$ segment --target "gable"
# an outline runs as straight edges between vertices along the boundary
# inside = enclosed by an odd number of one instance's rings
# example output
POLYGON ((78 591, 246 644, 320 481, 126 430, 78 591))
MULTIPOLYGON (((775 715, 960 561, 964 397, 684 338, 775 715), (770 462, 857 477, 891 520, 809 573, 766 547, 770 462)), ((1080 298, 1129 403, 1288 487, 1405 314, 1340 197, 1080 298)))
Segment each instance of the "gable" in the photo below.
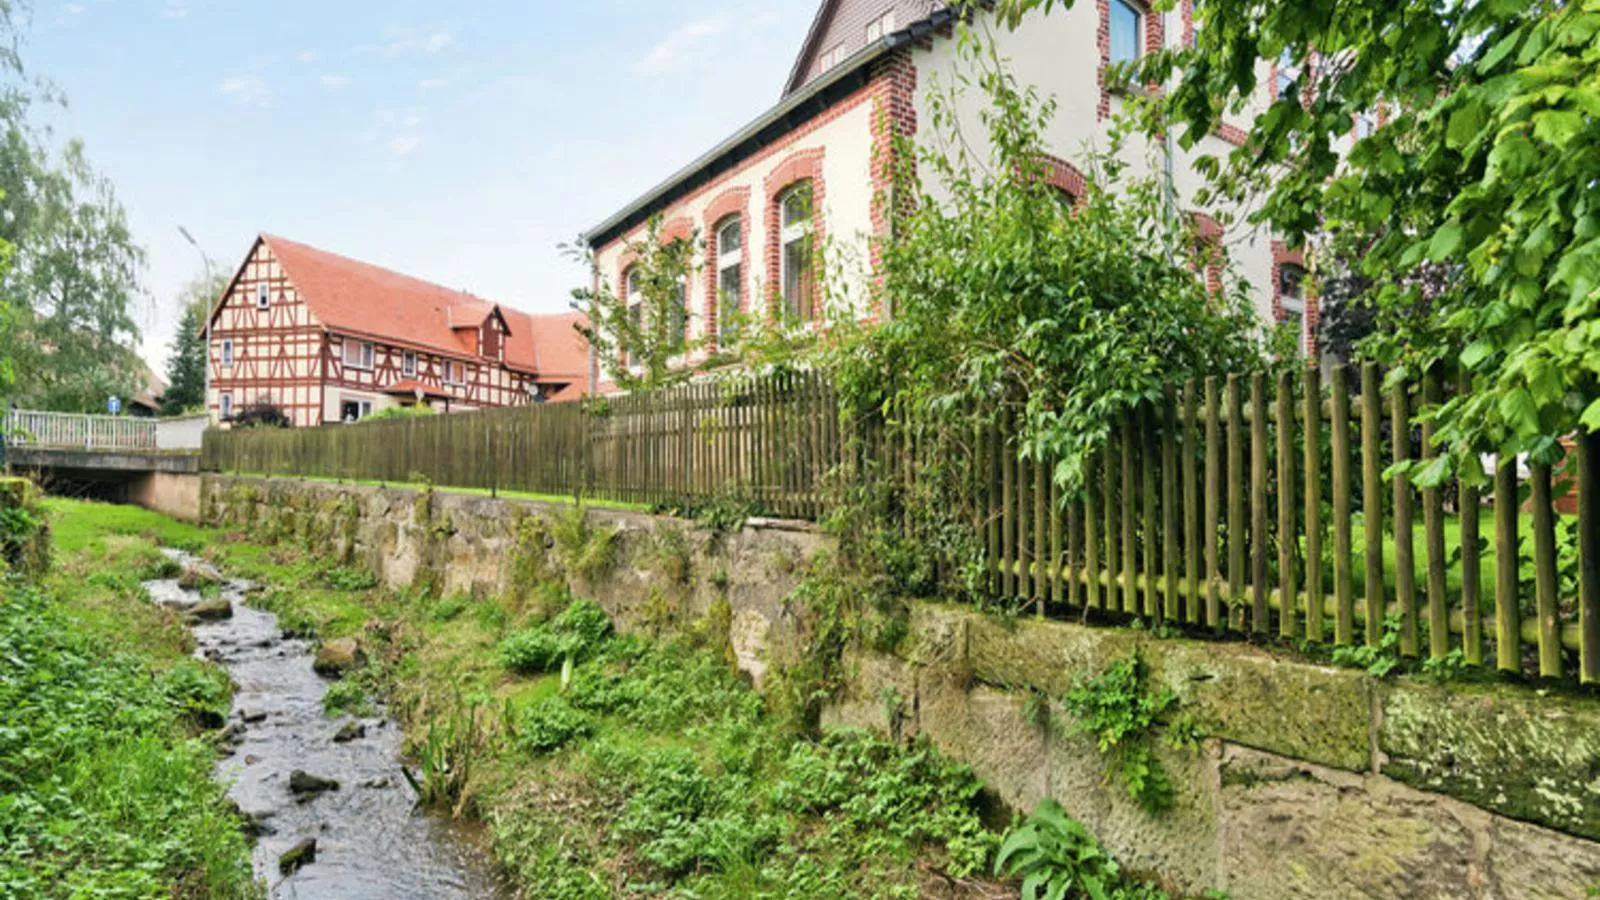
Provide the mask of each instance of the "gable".
POLYGON ((317 327, 322 324, 308 304, 304 304, 296 285, 268 243, 259 236, 221 294, 213 300, 208 323, 202 323, 202 334, 207 326, 218 327, 226 311, 257 311, 256 292, 261 284, 269 285, 270 309, 293 308, 291 325, 317 327))
POLYGON ((836 64, 868 47, 868 27, 887 15, 891 16, 889 32, 905 28, 944 7, 944 3, 937 0, 824 0, 804 42, 784 91, 785 95, 792 93, 832 68, 824 63, 836 64))

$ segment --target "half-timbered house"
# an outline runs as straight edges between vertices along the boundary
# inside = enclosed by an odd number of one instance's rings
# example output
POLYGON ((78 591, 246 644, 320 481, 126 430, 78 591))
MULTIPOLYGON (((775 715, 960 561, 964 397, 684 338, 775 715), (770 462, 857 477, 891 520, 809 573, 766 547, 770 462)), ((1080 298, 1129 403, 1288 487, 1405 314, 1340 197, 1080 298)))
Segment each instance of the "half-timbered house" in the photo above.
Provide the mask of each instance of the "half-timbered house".
POLYGON ((207 401, 213 421, 227 423, 249 410, 280 412, 294 427, 355 421, 390 406, 420 404, 450 412, 542 402, 580 391, 588 357, 573 314, 534 316, 478 297, 272 235, 259 236, 213 309, 209 324, 210 386, 207 401))

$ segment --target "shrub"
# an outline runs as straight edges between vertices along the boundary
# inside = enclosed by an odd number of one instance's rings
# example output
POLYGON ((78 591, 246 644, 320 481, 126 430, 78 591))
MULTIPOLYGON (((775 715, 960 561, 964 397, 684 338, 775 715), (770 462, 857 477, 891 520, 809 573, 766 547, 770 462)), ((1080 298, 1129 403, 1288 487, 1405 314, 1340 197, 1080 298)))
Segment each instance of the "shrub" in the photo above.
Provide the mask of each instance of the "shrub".
POLYGON ((517 725, 516 739, 519 745, 534 755, 553 753, 575 739, 589 736, 593 730, 593 722, 589 715, 575 708, 562 698, 550 697, 536 702, 524 710, 517 725))
POLYGON ((569 658, 576 662, 596 653, 611 632, 612 623, 603 610, 591 601, 578 599, 548 623, 520 630, 502 640, 499 651, 502 666, 512 671, 524 674, 538 674, 552 671, 562 666, 569 658))

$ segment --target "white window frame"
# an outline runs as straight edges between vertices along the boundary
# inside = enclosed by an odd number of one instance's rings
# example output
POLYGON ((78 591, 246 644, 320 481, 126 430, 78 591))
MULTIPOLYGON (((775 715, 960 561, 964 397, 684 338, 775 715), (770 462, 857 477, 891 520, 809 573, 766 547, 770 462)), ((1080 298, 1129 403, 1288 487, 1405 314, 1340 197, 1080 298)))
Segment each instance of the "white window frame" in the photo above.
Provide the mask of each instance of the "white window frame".
POLYGON ((879 40, 896 30, 896 24, 895 11, 892 9, 866 25, 866 39, 869 44, 879 40))
POLYGON ((717 276, 715 298, 719 341, 735 334, 732 320, 741 308, 744 295, 743 249, 743 217, 737 213, 723 219, 716 229, 717 252, 716 266, 717 276), (729 250, 725 238, 730 233, 735 236, 735 246, 729 250), (733 285, 731 292, 727 287, 731 272, 733 285))
POLYGON ((270 308, 271 294, 269 283, 264 282, 258 282, 257 287, 256 308, 259 310, 266 310, 270 308))
MULTIPOLYGON (((628 319, 636 332, 640 330, 642 322, 643 301, 642 281, 636 268, 630 268, 625 277, 625 297, 628 319)), ((624 347, 623 352, 623 366, 632 366, 636 361, 635 347, 624 347)))
MULTIPOLYGON (((808 207, 815 202, 814 187, 810 180, 798 183, 784 190, 778 197, 780 234, 779 241, 780 286, 783 290, 786 314, 797 320, 806 321, 815 316, 815 296, 805 298, 812 307, 810 316, 803 315, 799 296, 791 296, 788 287, 791 281, 789 247, 797 242, 810 240, 814 231, 814 209, 808 209, 803 217, 793 222, 789 221, 790 201, 803 194, 807 196, 808 207)), ((807 247, 807 265, 811 265, 811 252, 814 248, 807 247)), ((806 273, 801 273, 797 284, 804 285, 806 273)))
POLYGON ((231 392, 221 392, 219 395, 219 420, 226 420, 231 419, 233 412, 233 397, 231 392))
POLYGON ((375 366, 375 345, 371 342, 345 339, 342 354, 342 359, 344 367, 365 370, 372 370, 375 366), (352 350, 355 350, 355 357, 352 359, 352 350))
POLYGON ((823 53, 820 59, 820 71, 825 72, 837 67, 845 58, 845 48, 842 42, 833 46, 823 53))
POLYGON ((1288 262, 1280 264, 1277 289, 1279 307, 1285 314, 1296 316, 1300 324, 1298 331, 1296 345, 1298 355, 1304 356, 1307 334, 1307 305, 1305 297, 1305 279, 1308 273, 1302 266, 1288 262), (1293 268, 1301 271, 1300 279, 1297 283, 1297 291, 1292 294, 1284 290, 1283 277, 1284 269, 1293 268))
POLYGON ((220 343, 220 365, 225 368, 231 368, 234 364, 234 343, 232 339, 223 339, 220 343))
POLYGON ((1354 136, 1358 141, 1370 136, 1375 132, 1378 126, 1376 116, 1369 112, 1362 112, 1355 115, 1354 136))
POLYGON ((1135 62, 1145 56, 1145 16, 1150 14, 1133 0, 1109 0, 1107 32, 1108 62, 1113 65, 1135 62), (1133 16, 1133 43, 1134 51, 1132 56, 1124 59, 1119 59, 1115 54, 1116 41, 1115 37, 1118 19, 1116 12, 1119 6, 1133 16))
POLYGON ((354 422, 358 422, 372 415, 374 405, 373 400, 352 395, 340 394, 340 422, 344 423, 343 409, 346 404, 356 404, 357 412, 354 422))
POLYGON ((466 384, 466 364, 456 360, 444 360, 443 384, 460 387, 466 384))
POLYGON ((418 356, 416 351, 408 350, 402 351, 402 376, 414 378, 417 374, 418 370, 418 356))

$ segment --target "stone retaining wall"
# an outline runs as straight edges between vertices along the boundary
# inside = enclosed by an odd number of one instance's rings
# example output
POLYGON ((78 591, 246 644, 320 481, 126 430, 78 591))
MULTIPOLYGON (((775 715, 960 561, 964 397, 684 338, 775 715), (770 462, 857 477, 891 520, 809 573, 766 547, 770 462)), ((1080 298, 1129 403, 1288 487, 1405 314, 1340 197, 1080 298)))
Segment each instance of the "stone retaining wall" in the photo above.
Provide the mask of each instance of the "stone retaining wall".
MULTIPOLYGON (((1025 812, 1044 796, 1055 797, 1125 862, 1193 893, 1219 887, 1235 900, 1302 898, 1584 898, 1600 878, 1600 702, 1502 685, 1440 685, 1413 679, 1376 680, 1364 673, 1289 660, 1240 644, 1157 638, 1147 633, 1031 620, 1008 622, 963 608, 926 604, 913 610, 910 635, 894 654, 857 653, 848 660, 849 686, 825 713, 826 721, 927 738, 974 768, 1000 801, 1025 812), (1178 790, 1175 809, 1152 817, 1106 779, 1100 755, 1057 702, 1078 674, 1097 674, 1139 647, 1153 683, 1170 687, 1207 737, 1200 752, 1160 749, 1178 790), (1052 697, 1047 717, 1027 714, 1033 696, 1052 697)), ((306 542, 346 561, 366 565, 393 586, 431 578, 441 592, 518 590, 519 540, 554 509, 544 504, 402 490, 206 476, 201 513, 207 522, 306 542)), ((733 534, 715 536, 676 519, 592 509, 594 524, 618 529, 616 563, 591 581, 575 579, 574 590, 601 603, 626 629, 700 620, 724 597, 731 612, 730 636, 741 667, 759 683, 769 666, 781 665, 799 625, 787 598, 825 538, 793 524, 756 522, 733 534), (673 562, 662 555, 667 531, 685 554, 673 562)))

